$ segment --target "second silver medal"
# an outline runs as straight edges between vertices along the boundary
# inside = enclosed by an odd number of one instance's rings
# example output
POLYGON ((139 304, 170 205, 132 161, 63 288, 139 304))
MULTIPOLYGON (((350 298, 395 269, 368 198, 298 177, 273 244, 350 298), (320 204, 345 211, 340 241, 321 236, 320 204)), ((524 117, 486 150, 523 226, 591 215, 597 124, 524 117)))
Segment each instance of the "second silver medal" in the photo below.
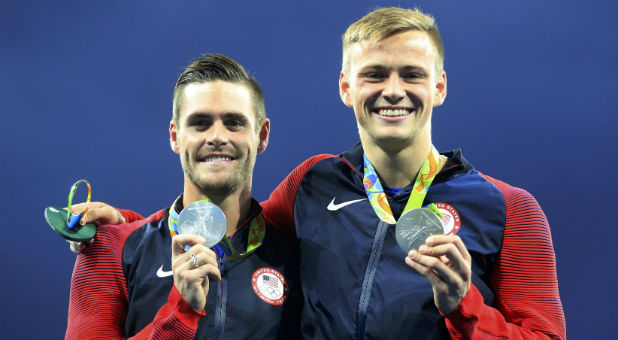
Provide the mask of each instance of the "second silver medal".
POLYGON ((419 208, 406 211, 397 222, 395 231, 397 243, 406 254, 413 249, 418 249, 421 245, 425 243, 426 238, 432 235, 440 234, 444 233, 443 227, 441 221, 436 214, 429 210, 424 208, 419 208))

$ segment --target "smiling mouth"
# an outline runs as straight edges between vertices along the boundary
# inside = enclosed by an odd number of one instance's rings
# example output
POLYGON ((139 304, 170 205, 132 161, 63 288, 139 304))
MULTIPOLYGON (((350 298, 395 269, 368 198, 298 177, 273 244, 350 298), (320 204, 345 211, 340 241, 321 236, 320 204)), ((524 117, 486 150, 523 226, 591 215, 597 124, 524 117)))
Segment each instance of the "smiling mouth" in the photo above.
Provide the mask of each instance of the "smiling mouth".
POLYGON ((372 111, 372 112, 380 116, 389 117, 394 117, 405 116, 411 114, 414 110, 410 108, 378 108, 372 111))
POLYGON ((231 156, 225 155, 207 155, 207 156, 200 158, 200 162, 204 162, 208 163, 212 162, 229 161, 235 160, 236 158, 231 156))

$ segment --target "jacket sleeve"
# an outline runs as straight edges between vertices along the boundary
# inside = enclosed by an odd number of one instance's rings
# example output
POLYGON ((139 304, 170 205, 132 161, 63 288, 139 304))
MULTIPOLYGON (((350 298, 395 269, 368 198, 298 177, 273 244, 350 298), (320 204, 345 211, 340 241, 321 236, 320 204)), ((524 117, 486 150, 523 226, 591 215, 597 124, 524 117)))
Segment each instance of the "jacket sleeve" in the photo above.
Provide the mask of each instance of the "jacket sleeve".
POLYGON ((490 283, 496 296, 496 308, 485 305, 481 293, 473 285, 456 310, 446 316, 446 324, 452 339, 566 339, 566 333, 564 315, 559 295, 554 253, 550 230, 546 217, 535 199, 526 191, 513 187, 489 177, 484 176, 503 193, 506 205, 506 214, 505 229, 502 247, 490 279, 490 283))
POLYGON ((281 230, 287 236, 296 240, 295 222, 294 217, 294 207, 297 191, 305 175, 309 170, 313 166, 320 161, 327 158, 337 157, 329 154, 320 154, 312 157, 306 160, 294 169, 275 189, 271 194, 268 200, 260 203, 263 209, 263 214, 267 222, 281 230))
POLYGON ((144 217, 138 213, 130 210, 115 208, 115 209, 119 211, 125 219, 125 223, 130 223, 135 221, 144 219, 144 217))
MULTIPOLYGON (((125 339, 124 328, 128 305, 128 292, 122 266, 122 251, 125 239, 133 228, 128 228, 126 224, 118 226, 103 226, 97 229, 97 237, 93 244, 77 257, 71 281, 68 321, 65 339, 125 339)), ((168 298, 168 302, 162 306, 151 323, 131 339, 192 339, 197 328, 197 322, 205 314, 193 310, 182 298, 174 286, 168 298)))

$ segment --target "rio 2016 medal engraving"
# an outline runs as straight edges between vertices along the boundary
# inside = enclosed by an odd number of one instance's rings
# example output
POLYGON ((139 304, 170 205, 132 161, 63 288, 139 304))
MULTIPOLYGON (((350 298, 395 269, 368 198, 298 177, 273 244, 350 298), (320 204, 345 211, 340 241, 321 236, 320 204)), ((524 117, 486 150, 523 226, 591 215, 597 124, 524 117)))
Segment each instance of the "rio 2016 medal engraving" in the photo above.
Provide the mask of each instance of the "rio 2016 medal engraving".
POLYGON ((444 230, 441 221, 437 215, 428 209, 423 208, 419 208, 406 211, 397 222, 395 230, 396 238, 397 243, 406 254, 413 249, 417 250, 421 245, 425 243, 426 238, 432 235, 443 234, 444 230))
POLYGON ((179 234, 192 234, 202 236, 205 240, 205 246, 209 248, 215 246, 224 237, 226 229, 226 219, 224 214, 220 208, 211 202, 203 201, 198 201, 190 204, 182 210, 178 218, 178 230, 179 234))

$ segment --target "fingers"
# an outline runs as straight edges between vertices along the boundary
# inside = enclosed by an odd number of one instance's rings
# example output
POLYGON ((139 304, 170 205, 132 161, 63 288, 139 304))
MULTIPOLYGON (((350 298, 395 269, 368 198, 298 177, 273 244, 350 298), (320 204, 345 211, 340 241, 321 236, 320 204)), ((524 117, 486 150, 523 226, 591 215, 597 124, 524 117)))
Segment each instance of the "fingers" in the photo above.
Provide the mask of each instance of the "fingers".
POLYGON ((178 235, 173 238, 173 248, 175 253, 172 256, 172 269, 174 277, 174 282, 184 299, 194 308, 198 310, 202 310, 209 290, 209 278, 217 281, 221 280, 221 275, 216 258, 216 254, 212 250, 205 247, 200 237, 193 235, 178 235), (185 251, 185 245, 194 244, 188 251, 185 251), (193 244, 200 241, 202 243, 193 244))
POLYGON ((200 236, 188 234, 184 234, 180 235, 177 235, 172 238, 172 261, 173 263, 176 257, 185 253, 186 246, 192 247, 198 245, 203 245, 206 241, 200 236))
POLYGON ((205 241, 201 236, 193 235, 177 235, 172 238, 172 269, 174 278, 174 282, 184 300, 197 310, 203 310, 208 292, 209 288, 209 277, 215 280, 221 280, 221 274, 219 269, 215 252, 208 248, 204 245, 205 241))
POLYGON ((423 275, 430 283, 433 287, 437 287, 439 289, 445 289, 446 285, 445 281, 426 263, 421 263, 419 258, 421 255, 416 252, 411 251, 410 255, 405 258, 405 262, 412 268, 416 270, 419 274, 423 275))
POLYGON ((418 251, 412 250, 406 259, 406 263, 410 265, 410 261, 417 266, 411 266, 433 283, 431 284, 437 283, 433 279, 434 275, 441 281, 448 283, 453 283, 457 280, 455 272, 438 256, 434 256, 426 254, 425 251, 420 251, 427 248, 424 244, 418 251))
POLYGON ((207 264, 218 266, 216 259, 216 254, 211 250, 200 244, 199 244, 192 247, 187 251, 174 257, 172 260, 172 265, 173 269, 192 270, 197 269, 207 264))
POLYGON ((420 264, 429 268, 441 277, 445 281, 450 284, 459 284, 461 280, 469 280, 471 276, 471 258, 461 239, 455 235, 435 235, 428 238, 426 243, 420 247, 418 251, 413 250, 408 254, 408 258, 414 262, 420 264))
POLYGON ((410 251, 406 259, 406 263, 423 275, 434 284, 436 277, 448 284, 453 285, 459 285, 462 281, 469 281, 471 276, 471 258, 468 251, 459 237, 455 235, 435 235, 428 238, 425 244, 420 247, 418 251, 414 250, 410 251))
MULTIPOLYGON (((104 203, 98 202, 92 202, 88 211, 82 218, 80 222, 82 225, 88 223, 93 223, 98 226, 108 224, 116 225, 125 223, 125 219, 119 211, 112 207, 104 203)), ((72 212, 81 212, 85 203, 81 203, 71 208, 72 212)))
POLYGON ((434 235, 427 238, 426 244, 431 247, 446 244, 452 244, 456 247, 458 252, 462 255, 465 261, 471 261, 471 257, 461 238, 456 235, 434 235))
MULTIPOLYGON (((125 223, 125 218, 120 212, 108 204, 101 202, 91 202, 87 213, 82 218, 80 222, 82 225, 88 223, 93 223, 98 226, 107 224, 111 224, 115 225, 125 223)), ((71 205, 71 213, 81 213, 87 204, 83 201, 82 203, 71 205)))
POLYGON ((434 301, 438 309, 445 314, 447 314, 455 310, 469 290, 471 282, 471 257, 460 238, 455 235, 435 235, 428 238, 425 244, 420 247, 418 251, 412 250, 405 259, 406 263, 426 278, 432 286, 434 293, 434 301))
POLYGON ((67 243, 69 243, 70 249, 73 253, 77 254, 81 253, 82 250, 85 249, 85 245, 81 242, 78 242, 67 240, 67 243))
POLYGON ((172 270, 180 272, 192 272, 184 275, 194 275, 197 277, 205 277, 207 274, 217 281, 221 279, 221 275, 218 266, 216 253, 204 245, 205 240, 201 236, 193 235, 177 235, 172 238, 172 270), (186 246, 190 247, 187 252, 186 246))
MULTIPOLYGON (((201 249, 192 249, 184 255, 187 256, 180 257, 173 266, 173 270, 178 271, 184 280, 193 281, 201 280, 207 276, 216 281, 221 280, 221 276, 216 259, 216 254, 209 249, 205 248, 201 249)), ((199 248, 199 246, 195 246, 194 248, 199 248)))
POLYGON ((76 254, 80 254, 85 248, 93 242, 94 238, 84 242, 80 242, 67 240, 69 244, 70 248, 71 251, 76 254))
POLYGON ((435 270, 442 276, 444 275, 446 280, 450 270, 454 271, 465 279, 467 279, 471 274, 471 258, 467 250, 463 245, 459 237, 450 235, 452 236, 448 236, 448 240, 442 239, 437 240, 430 238, 428 242, 420 247, 419 252, 420 254, 439 259, 439 261, 430 261, 425 258, 426 262, 431 262, 433 270, 435 270), (461 247, 457 245, 458 242, 461 246, 461 247))
MULTIPOLYGON (((71 207, 71 213, 80 213, 84 208, 86 204, 84 201, 83 203, 75 204, 74 203, 71 207)), ((92 202, 91 205, 92 208, 92 204, 96 203, 95 202, 92 202)))

